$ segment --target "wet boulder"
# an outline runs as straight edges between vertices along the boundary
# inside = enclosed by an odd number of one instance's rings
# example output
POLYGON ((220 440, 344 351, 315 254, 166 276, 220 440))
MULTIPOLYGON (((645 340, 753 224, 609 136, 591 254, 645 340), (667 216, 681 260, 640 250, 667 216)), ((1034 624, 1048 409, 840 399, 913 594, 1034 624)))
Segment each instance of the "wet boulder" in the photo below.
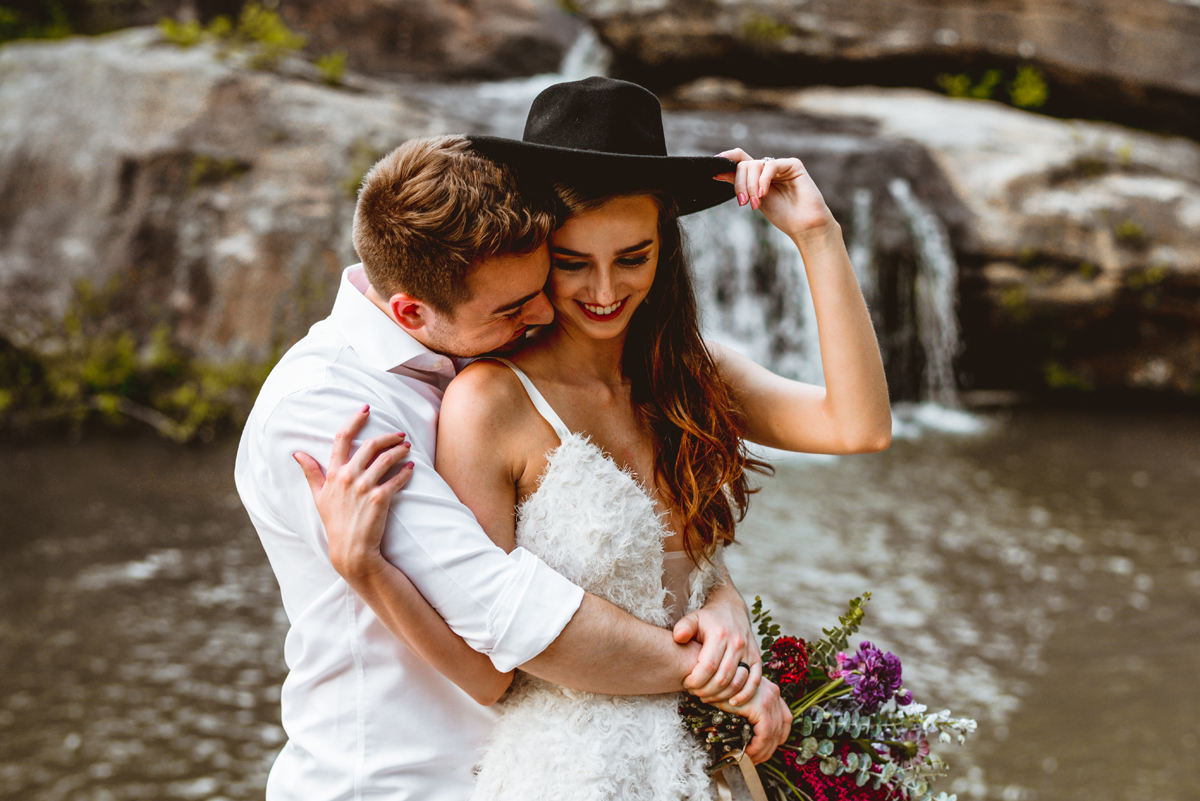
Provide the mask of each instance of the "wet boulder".
POLYGON ((965 348, 959 363, 966 386, 1026 388, 1041 386, 1087 390, 1153 390, 1188 394, 1200 392, 1200 145, 1187 139, 1156 136, 1111 124, 1060 120, 1020 111, 990 101, 955 100, 916 90, 814 89, 777 95, 780 107, 800 114, 873 123, 879 135, 919 144, 954 190, 953 216, 965 207, 970 219, 954 243, 960 274, 960 318, 965 348))
POLYGON ((154 29, 135 29, 102 37, 49 43, 13 43, 0 48, 0 339, 46 352, 62 346, 63 320, 79 316, 83 297, 89 315, 145 344, 164 324, 180 347, 205 360, 265 362, 329 310, 340 269, 356 260, 349 238, 356 185, 375 158, 409 137, 463 129, 441 112, 358 78, 339 90, 305 78, 304 63, 282 67, 300 76, 244 69, 206 45, 185 49, 163 43, 154 29))
POLYGON ((352 69, 375 74, 400 74, 422 77, 497 79, 554 72, 585 23, 549 0, 356 0, 344 3, 330 3, 319 0, 284 0, 278 9, 290 26, 308 36, 310 52, 346 51, 352 69))
POLYGON ((865 85, 935 87, 938 73, 971 73, 977 81, 986 70, 997 68, 1013 79, 1018 64, 1035 64, 1052 84, 1048 108, 1058 115, 1105 119, 1200 137, 1200 5, 1189 0, 1134 2, 1127 0, 1058 0, 1054 2, 998 3, 991 0, 861 0, 857 2, 728 0, 718 3, 689 0, 576 0, 575 4, 615 52, 615 65, 624 77, 661 89, 708 75, 721 75, 759 86, 865 85))

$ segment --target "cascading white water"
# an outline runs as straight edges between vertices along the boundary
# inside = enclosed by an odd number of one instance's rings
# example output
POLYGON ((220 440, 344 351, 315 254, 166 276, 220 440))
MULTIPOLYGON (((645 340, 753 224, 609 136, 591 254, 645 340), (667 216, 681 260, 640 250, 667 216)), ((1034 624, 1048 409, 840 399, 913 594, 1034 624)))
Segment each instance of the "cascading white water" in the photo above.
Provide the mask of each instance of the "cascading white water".
POLYGON ((728 203, 684 219, 706 336, 730 346, 781 375, 823 385, 816 320, 800 254, 794 244, 756 212, 728 203))
POLYGON ((874 309, 878 299, 878 291, 874 247, 874 194, 868 187, 855 188, 852 198, 852 213, 850 225, 849 257, 868 308, 874 309))
POLYGON ((956 388, 952 361, 960 348, 959 328, 956 310, 958 269, 943 222, 914 196, 911 185, 903 178, 898 177, 889 182, 889 191, 907 220, 917 250, 918 270, 915 285, 915 299, 918 334, 925 356, 923 398, 945 406, 955 406, 956 388))
MULTIPOLYGON (((757 213, 730 203, 685 219, 693 268, 696 274, 706 336, 729 345, 777 373, 811 383, 823 384, 817 321, 800 254, 792 242, 757 213)), ((920 398, 947 407, 956 406, 953 361, 959 347, 959 329, 956 313, 957 266, 943 222, 915 197, 907 180, 894 178, 887 189, 906 220, 917 252, 917 274, 911 291, 916 320, 915 333, 926 356, 920 398)), ((852 265, 877 325, 881 322, 877 306, 880 300, 874 237, 875 196, 869 188, 859 188, 853 193, 848 247, 852 265)))
POLYGON ((611 53, 590 27, 586 26, 565 54, 559 69, 561 79, 568 81, 580 80, 589 77, 607 75, 611 62, 611 53))

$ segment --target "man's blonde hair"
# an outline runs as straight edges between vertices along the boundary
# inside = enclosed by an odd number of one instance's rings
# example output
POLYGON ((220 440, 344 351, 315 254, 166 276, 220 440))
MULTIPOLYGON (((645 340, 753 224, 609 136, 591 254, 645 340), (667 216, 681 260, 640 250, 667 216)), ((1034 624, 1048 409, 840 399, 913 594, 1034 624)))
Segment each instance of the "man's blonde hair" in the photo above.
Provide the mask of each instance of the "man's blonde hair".
POLYGON ((460 135, 409 140, 376 163, 364 178, 354 215, 353 244, 373 288, 385 297, 401 291, 429 304, 438 311, 452 316, 456 306, 470 297, 465 283, 474 262, 480 257, 531 252, 544 243, 554 226, 554 208, 550 193, 520 193, 513 172, 470 149, 470 141, 460 135))

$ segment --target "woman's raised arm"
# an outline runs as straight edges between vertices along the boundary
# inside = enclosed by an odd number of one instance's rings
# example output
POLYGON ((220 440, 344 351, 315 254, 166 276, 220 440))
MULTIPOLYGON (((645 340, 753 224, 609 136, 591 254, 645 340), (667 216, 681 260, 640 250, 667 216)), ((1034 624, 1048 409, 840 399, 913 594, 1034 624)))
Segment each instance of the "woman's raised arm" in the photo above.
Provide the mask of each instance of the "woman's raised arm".
POLYGON ((795 451, 838 454, 873 452, 889 447, 891 439, 890 405, 880 352, 870 318, 849 259, 842 231, 799 158, 755 160, 738 148, 721 154, 737 163, 737 172, 718 177, 734 184, 739 203, 762 211, 769 221, 790 237, 801 253, 816 312, 825 388, 782 378, 732 350, 710 343, 709 347, 722 374, 740 400, 747 417, 746 439, 771 447, 795 451))

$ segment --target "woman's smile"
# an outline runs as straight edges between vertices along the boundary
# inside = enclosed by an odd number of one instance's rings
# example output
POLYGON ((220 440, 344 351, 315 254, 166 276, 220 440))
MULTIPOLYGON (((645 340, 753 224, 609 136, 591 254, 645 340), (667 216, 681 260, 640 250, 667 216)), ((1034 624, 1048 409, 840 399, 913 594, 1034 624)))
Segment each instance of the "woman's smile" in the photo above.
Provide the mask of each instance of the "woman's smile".
POLYGON ((598 306, 589 304, 576 300, 575 302, 583 309, 585 316, 594 321, 602 322, 615 319, 620 315, 626 304, 628 297, 613 304, 606 306, 598 306))

